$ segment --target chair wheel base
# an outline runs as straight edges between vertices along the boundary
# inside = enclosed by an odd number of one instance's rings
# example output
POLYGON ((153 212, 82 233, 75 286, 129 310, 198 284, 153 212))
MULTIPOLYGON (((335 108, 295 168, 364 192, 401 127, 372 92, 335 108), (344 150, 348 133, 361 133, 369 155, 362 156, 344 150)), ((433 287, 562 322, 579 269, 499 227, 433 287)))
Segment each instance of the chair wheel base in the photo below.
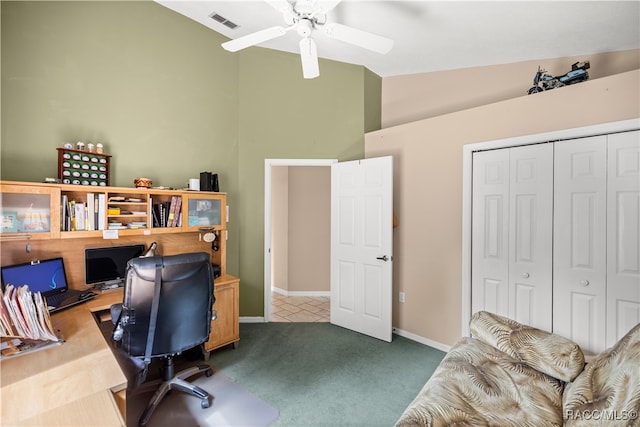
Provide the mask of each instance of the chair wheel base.
POLYGON ((209 408, 211 406, 211 402, 210 402, 209 398, 206 398, 201 400, 201 408, 204 409, 209 408))

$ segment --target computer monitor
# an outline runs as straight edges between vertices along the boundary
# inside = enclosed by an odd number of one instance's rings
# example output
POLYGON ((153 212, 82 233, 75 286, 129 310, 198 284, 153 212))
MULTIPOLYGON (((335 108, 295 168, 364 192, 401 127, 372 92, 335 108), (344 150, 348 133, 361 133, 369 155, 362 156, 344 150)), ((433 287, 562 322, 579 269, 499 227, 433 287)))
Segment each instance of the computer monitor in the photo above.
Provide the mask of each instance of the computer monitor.
POLYGON ((85 280, 87 285, 92 285, 101 289, 123 286, 125 278, 127 263, 132 258, 138 257, 144 253, 145 249, 145 244, 135 244, 131 245, 89 248, 85 249, 85 280))

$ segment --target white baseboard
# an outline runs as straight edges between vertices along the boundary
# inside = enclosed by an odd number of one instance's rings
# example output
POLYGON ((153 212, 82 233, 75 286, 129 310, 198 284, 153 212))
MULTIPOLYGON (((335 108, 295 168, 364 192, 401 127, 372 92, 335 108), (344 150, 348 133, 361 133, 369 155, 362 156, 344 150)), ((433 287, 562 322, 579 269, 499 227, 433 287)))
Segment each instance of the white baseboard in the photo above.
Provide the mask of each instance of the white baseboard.
POLYGON ((330 297, 331 294, 330 291, 290 291, 275 287, 271 287, 272 291, 285 296, 290 297, 330 297))
POLYGON ((444 352, 449 352, 451 346, 440 343, 420 336, 400 329, 393 327, 393 333, 406 338, 420 343, 431 347, 435 348, 444 352))
MULTIPOLYGON (((409 339, 445 352, 449 352, 451 346, 440 343, 420 336, 394 327, 392 330, 394 334, 401 336, 405 338, 409 339)), ((242 316, 238 319, 240 323, 265 323, 265 318, 260 316, 242 316)))
POLYGON ((239 319, 239 323, 265 323, 265 319, 264 317, 256 316, 241 316, 239 319))

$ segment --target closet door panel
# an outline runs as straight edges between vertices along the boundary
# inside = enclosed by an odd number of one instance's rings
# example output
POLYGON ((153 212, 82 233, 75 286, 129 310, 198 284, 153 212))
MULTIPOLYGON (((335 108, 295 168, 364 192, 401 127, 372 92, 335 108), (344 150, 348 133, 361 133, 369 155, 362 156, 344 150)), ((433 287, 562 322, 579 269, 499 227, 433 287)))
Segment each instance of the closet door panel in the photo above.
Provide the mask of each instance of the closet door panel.
POLYGON ((553 144, 538 144, 510 149, 510 179, 509 198, 510 202, 509 229, 509 317, 526 324, 548 331, 552 330, 552 269, 553 169, 553 144))
POLYGON ((607 190, 606 135, 559 142, 555 143, 554 170, 554 233, 553 286, 553 331, 575 341, 584 349, 594 352, 602 350, 605 344, 606 292, 606 205, 607 190))
POLYGON ((508 316, 508 256, 509 156, 508 150, 494 150, 485 152, 478 152, 473 154, 473 188, 472 211, 472 293, 471 297, 472 313, 481 310, 486 310, 501 315, 508 316))
POLYGON ((608 190, 607 213, 607 251, 608 257, 607 270, 607 346, 613 345, 634 326, 640 322, 640 168, 640 131, 608 135, 608 190))

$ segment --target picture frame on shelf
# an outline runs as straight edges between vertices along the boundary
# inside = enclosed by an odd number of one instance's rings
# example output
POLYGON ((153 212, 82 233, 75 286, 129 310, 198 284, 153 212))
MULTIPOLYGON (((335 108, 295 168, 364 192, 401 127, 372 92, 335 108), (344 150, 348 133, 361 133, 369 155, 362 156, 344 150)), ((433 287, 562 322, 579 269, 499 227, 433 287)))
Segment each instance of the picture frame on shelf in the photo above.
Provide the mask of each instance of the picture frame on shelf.
POLYGON ((18 219, 16 211, 2 211, 0 214, 0 233, 16 233, 18 230, 18 219))
POLYGON ((49 222, 50 223, 49 215, 45 211, 37 210, 27 209, 25 213, 19 213, 17 223, 18 229, 17 231, 22 233, 43 232, 50 232, 49 222))

